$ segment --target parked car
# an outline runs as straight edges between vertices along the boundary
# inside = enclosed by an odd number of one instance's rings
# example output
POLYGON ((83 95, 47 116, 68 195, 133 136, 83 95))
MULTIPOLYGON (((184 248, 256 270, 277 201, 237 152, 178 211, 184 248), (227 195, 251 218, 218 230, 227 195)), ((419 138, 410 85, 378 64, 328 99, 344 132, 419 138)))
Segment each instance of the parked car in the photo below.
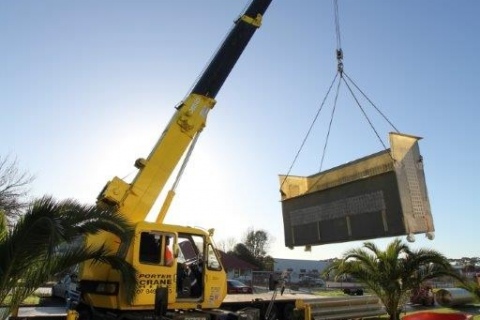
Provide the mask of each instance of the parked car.
POLYGON ((353 287, 349 288, 347 288, 343 289, 344 294, 353 295, 363 295, 364 293, 364 292, 363 288, 353 287))
POLYGON ((227 279, 227 293, 230 294, 252 294, 253 292, 252 288, 249 286, 238 280, 232 279, 227 279))
POLYGON ((67 300, 69 298, 69 294, 70 290, 76 286, 76 275, 74 274, 69 274, 67 275, 66 275, 52 287, 52 296, 67 300))
POLYGON ((325 282, 323 279, 310 277, 308 276, 304 276, 298 283, 298 285, 302 287, 323 287, 325 286, 325 282))

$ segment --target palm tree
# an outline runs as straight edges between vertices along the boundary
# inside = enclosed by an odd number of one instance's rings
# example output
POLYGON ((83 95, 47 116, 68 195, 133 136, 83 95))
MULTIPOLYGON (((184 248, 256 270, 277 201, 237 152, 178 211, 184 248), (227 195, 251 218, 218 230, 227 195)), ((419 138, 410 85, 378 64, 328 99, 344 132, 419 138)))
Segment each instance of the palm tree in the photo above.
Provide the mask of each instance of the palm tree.
POLYGON ((395 320, 399 319, 403 303, 407 300, 411 290, 418 287, 425 281, 444 276, 448 276, 457 279, 462 278, 452 267, 444 255, 434 250, 421 249, 413 251, 399 239, 395 239, 387 247, 385 251, 380 250, 373 242, 364 242, 363 248, 353 249, 346 252, 341 259, 335 261, 323 272, 327 274, 333 272, 338 276, 349 275, 355 278, 379 297, 383 303, 390 319, 395 320))
POLYGON ((471 279, 463 279, 466 280, 462 282, 459 286, 459 287, 463 288, 468 291, 475 297, 477 301, 480 301, 480 279, 475 275, 473 280, 471 279))
POLYGON ((78 242, 79 237, 100 232, 108 232, 118 236, 122 244, 127 244, 133 234, 133 230, 127 219, 115 211, 99 208, 95 206, 82 205, 73 200, 56 201, 49 197, 44 197, 33 202, 29 207, 26 212, 11 229, 7 230, 5 224, 0 223, 0 304, 4 304, 7 294, 10 298, 8 310, 4 310, 4 314, 0 314, 0 319, 4 319, 11 313, 16 316, 21 302, 55 274, 66 270, 82 262, 109 264, 120 272, 127 295, 127 299, 133 300, 136 287, 136 271, 133 266, 126 262, 121 255, 114 252, 110 252, 102 245, 88 247, 78 242))

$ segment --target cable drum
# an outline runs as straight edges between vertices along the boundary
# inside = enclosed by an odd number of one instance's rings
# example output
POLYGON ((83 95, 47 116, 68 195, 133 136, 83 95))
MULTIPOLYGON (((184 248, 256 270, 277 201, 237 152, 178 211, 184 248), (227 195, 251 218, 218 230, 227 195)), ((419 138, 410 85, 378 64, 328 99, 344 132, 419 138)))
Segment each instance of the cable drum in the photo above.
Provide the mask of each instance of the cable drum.
POLYGON ((447 289, 439 289, 435 294, 435 300, 440 306, 448 307, 466 304, 474 302, 474 296, 468 291, 462 288, 449 288, 447 289))

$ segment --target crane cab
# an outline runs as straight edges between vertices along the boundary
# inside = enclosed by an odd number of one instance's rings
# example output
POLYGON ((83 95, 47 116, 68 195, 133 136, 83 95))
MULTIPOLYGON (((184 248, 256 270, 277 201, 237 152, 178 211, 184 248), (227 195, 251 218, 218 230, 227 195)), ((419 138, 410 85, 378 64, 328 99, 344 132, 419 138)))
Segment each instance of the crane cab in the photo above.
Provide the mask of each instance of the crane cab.
POLYGON ((137 287, 135 299, 131 304, 126 301, 123 288, 118 271, 111 269, 105 265, 94 265, 84 264, 82 272, 82 281, 81 285, 85 300, 90 305, 100 308, 127 310, 150 310, 155 303, 157 289, 163 290, 167 309, 218 308, 227 294, 226 281, 226 273, 221 263, 219 255, 212 242, 212 232, 196 228, 146 222, 140 222, 136 224, 133 245, 128 246, 126 258, 137 270, 137 287))

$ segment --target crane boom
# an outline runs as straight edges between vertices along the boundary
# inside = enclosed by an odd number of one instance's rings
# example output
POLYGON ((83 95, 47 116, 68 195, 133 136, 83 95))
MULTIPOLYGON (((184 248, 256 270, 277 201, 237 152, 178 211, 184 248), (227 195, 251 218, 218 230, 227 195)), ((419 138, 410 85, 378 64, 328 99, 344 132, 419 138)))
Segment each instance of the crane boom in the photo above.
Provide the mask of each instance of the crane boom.
MULTIPOLYGON (((115 206, 117 210, 126 216, 133 222, 144 221, 172 173, 190 145, 195 136, 205 127, 208 113, 215 105, 215 97, 219 91, 253 35, 261 23, 262 17, 272 0, 253 0, 243 14, 236 20, 235 24, 187 97, 176 107, 176 111, 156 144, 147 159, 138 159, 135 163, 138 173, 132 182, 128 183, 117 177, 108 182, 96 200, 99 205, 115 206)), ((163 222, 164 213, 160 218, 157 218, 157 223, 163 222)))
POLYGON ((184 156, 187 158, 205 125, 208 113, 216 105, 215 97, 219 91, 253 35, 261 24, 262 17, 272 0, 252 0, 249 6, 240 16, 186 98, 177 105, 174 114, 147 158, 136 159, 135 166, 138 170, 137 174, 130 184, 116 176, 107 183, 97 198, 97 205, 111 207, 127 218, 134 227, 132 240, 122 243, 112 234, 105 232, 88 236, 85 240, 86 247, 102 246, 107 250, 120 255, 137 270, 137 287, 134 301, 126 301, 126 287, 119 270, 107 264, 82 263, 79 269, 80 302, 76 308, 81 320, 90 319, 86 315, 96 312, 105 312, 117 314, 121 318, 128 318, 129 314, 136 318, 150 312, 158 305, 164 306, 172 312, 203 309, 208 310, 218 308, 227 294, 227 275, 221 261, 220 253, 216 250, 213 241, 213 230, 166 224, 164 218, 174 194, 173 189, 169 192, 155 222, 149 222, 145 220, 174 170, 184 156), (173 262, 167 263, 166 254, 167 250, 173 253, 173 262))

